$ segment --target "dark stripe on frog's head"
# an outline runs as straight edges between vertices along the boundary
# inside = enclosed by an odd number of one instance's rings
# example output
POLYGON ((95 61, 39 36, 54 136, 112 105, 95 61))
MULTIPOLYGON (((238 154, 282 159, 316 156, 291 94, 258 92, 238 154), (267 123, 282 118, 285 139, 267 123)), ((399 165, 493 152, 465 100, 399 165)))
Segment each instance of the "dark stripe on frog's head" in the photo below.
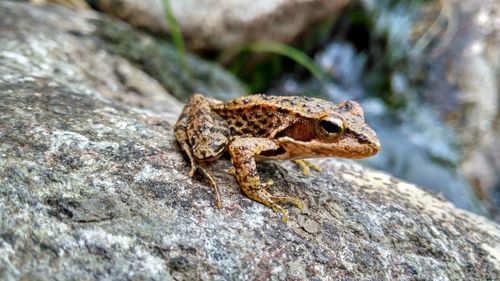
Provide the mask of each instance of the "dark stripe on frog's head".
POLYGON ((298 141, 308 142, 312 139, 316 138, 315 125, 316 121, 312 119, 303 118, 299 118, 298 120, 275 135, 275 138, 288 137, 298 141))

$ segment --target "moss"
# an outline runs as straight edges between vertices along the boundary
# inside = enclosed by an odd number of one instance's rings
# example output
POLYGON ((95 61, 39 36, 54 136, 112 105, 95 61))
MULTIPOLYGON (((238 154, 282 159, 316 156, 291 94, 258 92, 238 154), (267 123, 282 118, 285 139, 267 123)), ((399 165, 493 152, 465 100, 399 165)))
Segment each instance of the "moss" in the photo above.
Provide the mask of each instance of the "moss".
POLYGON ((107 19, 93 20, 96 27, 93 35, 99 37, 108 49, 119 54, 135 64, 145 72, 156 79, 174 96, 180 100, 185 101, 192 93, 200 93, 217 98, 224 99, 234 98, 246 94, 246 90, 243 84, 237 80, 234 76, 216 64, 205 61, 191 54, 186 54, 187 62, 190 72, 184 71, 181 60, 175 48, 168 42, 148 36, 138 31, 123 23, 107 19))

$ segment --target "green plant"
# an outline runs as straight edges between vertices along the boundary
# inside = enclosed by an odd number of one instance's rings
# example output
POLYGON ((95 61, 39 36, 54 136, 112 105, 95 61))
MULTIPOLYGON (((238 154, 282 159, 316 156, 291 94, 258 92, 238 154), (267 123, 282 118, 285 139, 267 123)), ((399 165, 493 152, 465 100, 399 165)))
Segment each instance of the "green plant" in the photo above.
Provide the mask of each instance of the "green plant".
POLYGON ((308 55, 301 51, 285 44, 273 41, 261 41, 248 44, 242 49, 251 52, 268 52, 280 55, 289 58, 295 62, 299 64, 305 68, 316 78, 321 82, 324 82, 325 76, 323 72, 317 65, 308 55))
POLYGON ((183 69, 188 73, 190 72, 187 62, 186 51, 184 40, 178 24, 176 19, 172 11, 171 5, 169 0, 163 0, 164 13, 174 45, 179 55, 183 69))

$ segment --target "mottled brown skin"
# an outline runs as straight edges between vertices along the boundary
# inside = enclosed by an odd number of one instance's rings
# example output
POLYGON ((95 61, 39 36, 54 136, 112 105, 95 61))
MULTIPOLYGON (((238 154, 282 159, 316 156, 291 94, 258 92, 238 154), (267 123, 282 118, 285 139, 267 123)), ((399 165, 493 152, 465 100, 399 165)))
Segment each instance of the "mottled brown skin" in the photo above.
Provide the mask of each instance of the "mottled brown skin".
POLYGON ((221 207, 220 196, 214 179, 206 167, 207 163, 217 160, 228 149, 234 168, 234 173, 245 195, 283 214, 283 220, 287 221, 287 211, 276 203, 287 202, 302 208, 303 204, 299 198, 288 196, 274 196, 265 189, 273 182, 261 183, 254 160, 281 159, 295 160, 308 174, 308 167, 318 170, 316 166, 299 159, 325 157, 364 158, 375 154, 380 150, 380 143, 374 131, 365 123, 362 109, 357 102, 346 101, 336 105, 323 100, 307 97, 293 97, 258 95, 243 97, 227 102, 223 102, 196 94, 189 99, 174 128, 177 140, 190 159, 191 164, 190 177, 198 170, 208 177, 216 192, 217 206, 221 207))

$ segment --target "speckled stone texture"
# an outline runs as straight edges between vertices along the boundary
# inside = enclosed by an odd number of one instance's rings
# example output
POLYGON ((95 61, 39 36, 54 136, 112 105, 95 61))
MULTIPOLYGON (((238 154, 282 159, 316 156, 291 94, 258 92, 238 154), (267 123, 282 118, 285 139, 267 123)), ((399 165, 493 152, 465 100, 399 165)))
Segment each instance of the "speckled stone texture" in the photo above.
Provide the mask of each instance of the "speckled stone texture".
POLYGON ((213 192, 202 177, 188 178, 189 167, 174 138, 172 128, 182 105, 169 98, 156 81, 99 43, 97 38, 78 35, 74 32, 49 32, 51 21, 67 20, 66 25, 82 26, 89 24, 84 16, 63 9, 37 8, 22 3, 0 2, 0 280, 351 280, 500 280, 500 227, 487 219, 458 209, 437 197, 383 173, 366 169, 354 163, 327 159, 315 162, 323 167, 323 173, 304 178, 296 167, 287 162, 264 162, 259 165, 262 178, 275 180, 274 193, 300 196, 307 207, 301 211, 288 206, 290 221, 284 224, 277 213, 244 197, 234 178, 226 173, 231 163, 225 158, 211 167, 220 185, 224 209, 215 208, 213 192), (133 90, 125 85, 134 81, 133 90), (117 67, 124 70, 117 75, 117 67))

